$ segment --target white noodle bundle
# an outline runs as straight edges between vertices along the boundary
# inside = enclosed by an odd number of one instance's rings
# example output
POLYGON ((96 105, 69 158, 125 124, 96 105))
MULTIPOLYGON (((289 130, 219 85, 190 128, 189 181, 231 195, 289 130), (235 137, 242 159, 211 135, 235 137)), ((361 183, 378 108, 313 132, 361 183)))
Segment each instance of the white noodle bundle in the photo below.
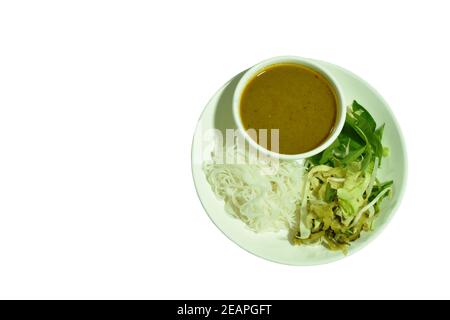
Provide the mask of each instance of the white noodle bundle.
POLYGON ((233 145, 225 150, 225 155, 230 159, 238 159, 232 163, 224 163, 223 159, 213 154, 213 160, 208 162, 204 163, 204 170, 208 182, 217 196, 225 201, 225 208, 227 212, 243 221, 251 229, 256 232, 273 231, 288 229, 295 224, 296 205, 300 198, 301 187, 303 171, 303 167, 294 161, 259 159, 255 155, 249 154, 233 145))

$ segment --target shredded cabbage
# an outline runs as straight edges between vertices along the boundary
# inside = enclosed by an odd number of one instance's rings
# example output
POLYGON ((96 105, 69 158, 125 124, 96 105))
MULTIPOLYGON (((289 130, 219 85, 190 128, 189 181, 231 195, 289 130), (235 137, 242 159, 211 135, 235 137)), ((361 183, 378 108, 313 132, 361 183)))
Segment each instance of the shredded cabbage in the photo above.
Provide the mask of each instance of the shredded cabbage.
POLYGON ((316 243, 321 243, 331 250, 339 250, 346 253, 351 242, 356 240, 361 236, 361 232, 372 230, 374 222, 380 210, 380 205, 383 199, 392 192, 393 181, 380 183, 377 177, 377 171, 381 163, 381 158, 387 154, 386 149, 381 143, 384 125, 376 129, 376 123, 368 112, 355 101, 349 111, 344 129, 337 140, 327 149, 315 157, 308 160, 305 186, 301 202, 299 224, 292 240, 294 244, 302 245, 316 243))

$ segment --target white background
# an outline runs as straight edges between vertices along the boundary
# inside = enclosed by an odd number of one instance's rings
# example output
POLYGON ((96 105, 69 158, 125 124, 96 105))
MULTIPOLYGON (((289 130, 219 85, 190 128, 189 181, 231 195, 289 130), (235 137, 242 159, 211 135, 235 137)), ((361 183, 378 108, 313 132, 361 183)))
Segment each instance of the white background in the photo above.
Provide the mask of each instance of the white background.
POLYGON ((449 1, 192 1, 3 1, 0 5, 0 298, 306 298, 450 298, 449 255, 449 155, 448 143, 450 84, 449 1), (210 221, 197 198, 191 175, 190 152, 192 135, 203 107, 215 91, 232 76, 262 59, 285 53, 325 60, 342 66, 363 77, 381 93, 392 107, 403 129, 409 153, 409 179, 404 201, 391 223, 377 240, 355 255, 333 264, 314 267, 290 267, 269 262, 247 253, 228 240, 210 221))

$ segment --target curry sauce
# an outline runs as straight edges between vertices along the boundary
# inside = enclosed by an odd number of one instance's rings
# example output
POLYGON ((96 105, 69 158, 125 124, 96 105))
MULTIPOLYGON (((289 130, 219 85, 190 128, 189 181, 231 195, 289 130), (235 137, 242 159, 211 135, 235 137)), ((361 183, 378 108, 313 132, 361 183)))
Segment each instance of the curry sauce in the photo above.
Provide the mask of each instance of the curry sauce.
MULTIPOLYGON (((329 82, 319 73, 309 68, 295 64, 278 64, 263 70, 249 81, 242 94, 240 104, 240 114, 245 129, 279 129, 279 154, 298 154, 310 151, 322 144, 332 132, 336 123, 337 111, 337 101, 335 93, 329 82)), ((271 149, 270 138, 267 147, 271 149)))

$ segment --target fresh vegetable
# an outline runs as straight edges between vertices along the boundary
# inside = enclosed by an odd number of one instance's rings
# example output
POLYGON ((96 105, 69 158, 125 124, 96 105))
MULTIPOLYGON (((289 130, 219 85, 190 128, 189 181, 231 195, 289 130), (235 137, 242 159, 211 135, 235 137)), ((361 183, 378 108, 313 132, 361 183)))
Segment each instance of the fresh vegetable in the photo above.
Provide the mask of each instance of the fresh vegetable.
POLYGON ((299 224, 292 240, 294 244, 303 245, 315 243, 321 243, 331 250, 339 250, 346 253, 350 244, 361 236, 361 232, 372 230, 374 222, 380 211, 380 207, 382 200, 392 192, 393 182, 389 181, 381 183, 377 178, 378 169, 381 165, 383 156, 387 156, 389 152, 382 144, 384 125, 377 127, 376 122, 367 110, 355 100, 349 108, 343 130, 333 144, 321 153, 307 160, 305 178, 302 195, 302 199, 299 204, 299 224))

